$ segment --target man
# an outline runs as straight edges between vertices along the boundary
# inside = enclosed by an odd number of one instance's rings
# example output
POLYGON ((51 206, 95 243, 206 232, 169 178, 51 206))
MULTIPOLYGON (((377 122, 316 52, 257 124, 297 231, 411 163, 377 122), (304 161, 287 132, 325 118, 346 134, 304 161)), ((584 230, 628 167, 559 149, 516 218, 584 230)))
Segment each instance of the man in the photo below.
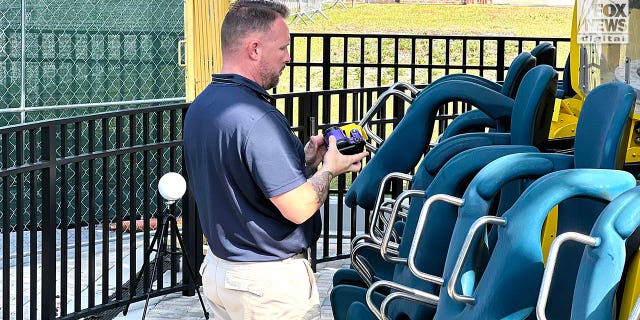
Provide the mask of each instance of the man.
POLYGON ((321 136, 313 136, 305 148, 290 129, 290 125, 281 113, 270 104, 267 90, 276 86, 282 71, 289 60, 289 31, 285 19, 288 15, 288 9, 280 3, 269 1, 237 0, 231 7, 222 24, 222 46, 223 58, 222 73, 213 75, 212 83, 196 98, 190 107, 184 122, 184 152, 191 189, 195 196, 202 227, 210 248, 201 268, 204 293, 211 302, 215 319, 318 319, 320 310, 317 288, 309 263, 302 254, 319 238, 322 219, 315 214, 326 198, 331 179, 343 173, 359 171, 366 152, 350 156, 339 154, 334 137, 327 148, 321 136))

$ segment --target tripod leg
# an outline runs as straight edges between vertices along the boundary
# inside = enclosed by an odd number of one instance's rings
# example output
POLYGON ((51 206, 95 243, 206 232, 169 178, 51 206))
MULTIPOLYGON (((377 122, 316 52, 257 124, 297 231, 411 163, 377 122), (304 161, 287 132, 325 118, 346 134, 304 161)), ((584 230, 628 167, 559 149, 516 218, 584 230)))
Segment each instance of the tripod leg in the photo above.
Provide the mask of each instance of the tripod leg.
POLYGON ((155 277, 158 265, 158 261, 163 264, 166 242, 166 237, 168 230, 169 224, 166 217, 163 219, 164 223, 160 232, 158 244, 158 249, 156 252, 156 256, 153 269, 151 275, 151 283, 149 289, 148 287, 145 303, 142 319, 143 320, 146 318, 146 314, 148 307, 150 296, 152 289, 153 280, 155 277))
MULTIPOLYGON (((147 266, 147 261, 144 262, 142 266, 141 271, 134 280, 132 284, 133 286, 133 293, 136 290, 138 283, 140 279, 144 273, 144 271, 147 266)), ((147 255, 151 255, 150 254, 153 249, 156 242, 159 242, 159 239, 161 235, 160 233, 156 232, 150 244, 147 249, 147 255)), ((127 303, 124 310, 123 311, 123 315, 127 314, 131 303, 134 296, 134 294, 131 294, 131 288, 130 290, 130 295, 127 303)))
POLYGON ((205 318, 209 320, 209 315, 204 304, 203 299, 199 290, 199 284, 196 277, 190 260, 188 256, 184 250, 184 242, 180 232, 178 228, 176 220, 174 216, 170 217, 171 226, 172 230, 174 230, 180 246, 180 251, 187 264, 188 271, 191 278, 194 284, 195 290, 199 298, 203 311, 205 318))

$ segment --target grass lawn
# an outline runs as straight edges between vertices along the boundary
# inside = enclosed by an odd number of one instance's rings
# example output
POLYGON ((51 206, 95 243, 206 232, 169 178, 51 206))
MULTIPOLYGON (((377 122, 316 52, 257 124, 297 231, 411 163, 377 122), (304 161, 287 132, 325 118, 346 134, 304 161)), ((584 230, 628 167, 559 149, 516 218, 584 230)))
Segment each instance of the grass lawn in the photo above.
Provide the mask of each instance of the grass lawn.
POLYGON ((328 20, 317 14, 313 22, 302 23, 298 20, 290 26, 291 32, 330 33, 401 34, 439 35, 494 35, 544 37, 569 37, 571 28, 572 8, 568 7, 537 7, 515 6, 481 5, 444 5, 422 4, 357 4, 352 8, 349 1, 347 9, 337 6, 323 11, 329 18, 328 20))

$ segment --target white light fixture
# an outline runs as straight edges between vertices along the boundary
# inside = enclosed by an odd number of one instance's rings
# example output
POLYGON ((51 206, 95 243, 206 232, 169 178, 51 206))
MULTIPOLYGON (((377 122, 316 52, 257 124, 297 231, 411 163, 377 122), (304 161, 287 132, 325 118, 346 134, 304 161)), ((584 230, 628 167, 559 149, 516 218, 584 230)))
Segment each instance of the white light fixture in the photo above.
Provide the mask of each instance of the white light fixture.
POLYGON ((168 172, 161 177, 158 183, 158 190, 160 194, 167 202, 168 205, 182 198, 186 191, 186 182, 184 178, 180 174, 173 172, 168 172))

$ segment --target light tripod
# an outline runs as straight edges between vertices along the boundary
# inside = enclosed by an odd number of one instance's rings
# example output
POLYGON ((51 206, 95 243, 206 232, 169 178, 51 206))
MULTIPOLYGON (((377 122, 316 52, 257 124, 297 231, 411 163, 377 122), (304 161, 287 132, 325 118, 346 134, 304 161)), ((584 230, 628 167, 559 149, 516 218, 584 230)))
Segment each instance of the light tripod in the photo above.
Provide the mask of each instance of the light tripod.
MULTIPOLYGON (((209 314, 206 309, 201 295, 199 289, 199 284, 195 275, 193 267, 189 258, 184 249, 184 242, 175 217, 170 209, 171 205, 181 198, 186 188, 186 184, 180 175, 173 173, 167 173, 159 180, 159 190, 162 196, 166 199, 164 212, 162 217, 161 228, 157 230, 147 250, 146 258, 141 270, 132 284, 134 289, 136 288, 150 259, 151 252, 155 251, 156 255, 151 272, 151 283, 146 292, 146 299, 142 319, 145 319, 154 279, 158 268, 158 262, 163 263, 165 255, 180 255, 185 259, 188 270, 188 274, 193 282, 202 307, 205 318, 209 320, 209 314), (178 251, 167 251, 167 240, 170 232, 174 232, 180 246, 178 251), (166 178, 169 174, 174 174, 173 179, 181 179, 178 183, 178 187, 174 187, 176 181, 169 182, 166 178), (185 184, 180 191, 180 183, 185 184), (177 190, 168 190, 166 189, 177 188, 177 190)), ((123 316, 127 314, 134 295, 131 294, 123 312, 123 316)), ((183 273, 183 282, 184 280, 184 271, 183 273)))

